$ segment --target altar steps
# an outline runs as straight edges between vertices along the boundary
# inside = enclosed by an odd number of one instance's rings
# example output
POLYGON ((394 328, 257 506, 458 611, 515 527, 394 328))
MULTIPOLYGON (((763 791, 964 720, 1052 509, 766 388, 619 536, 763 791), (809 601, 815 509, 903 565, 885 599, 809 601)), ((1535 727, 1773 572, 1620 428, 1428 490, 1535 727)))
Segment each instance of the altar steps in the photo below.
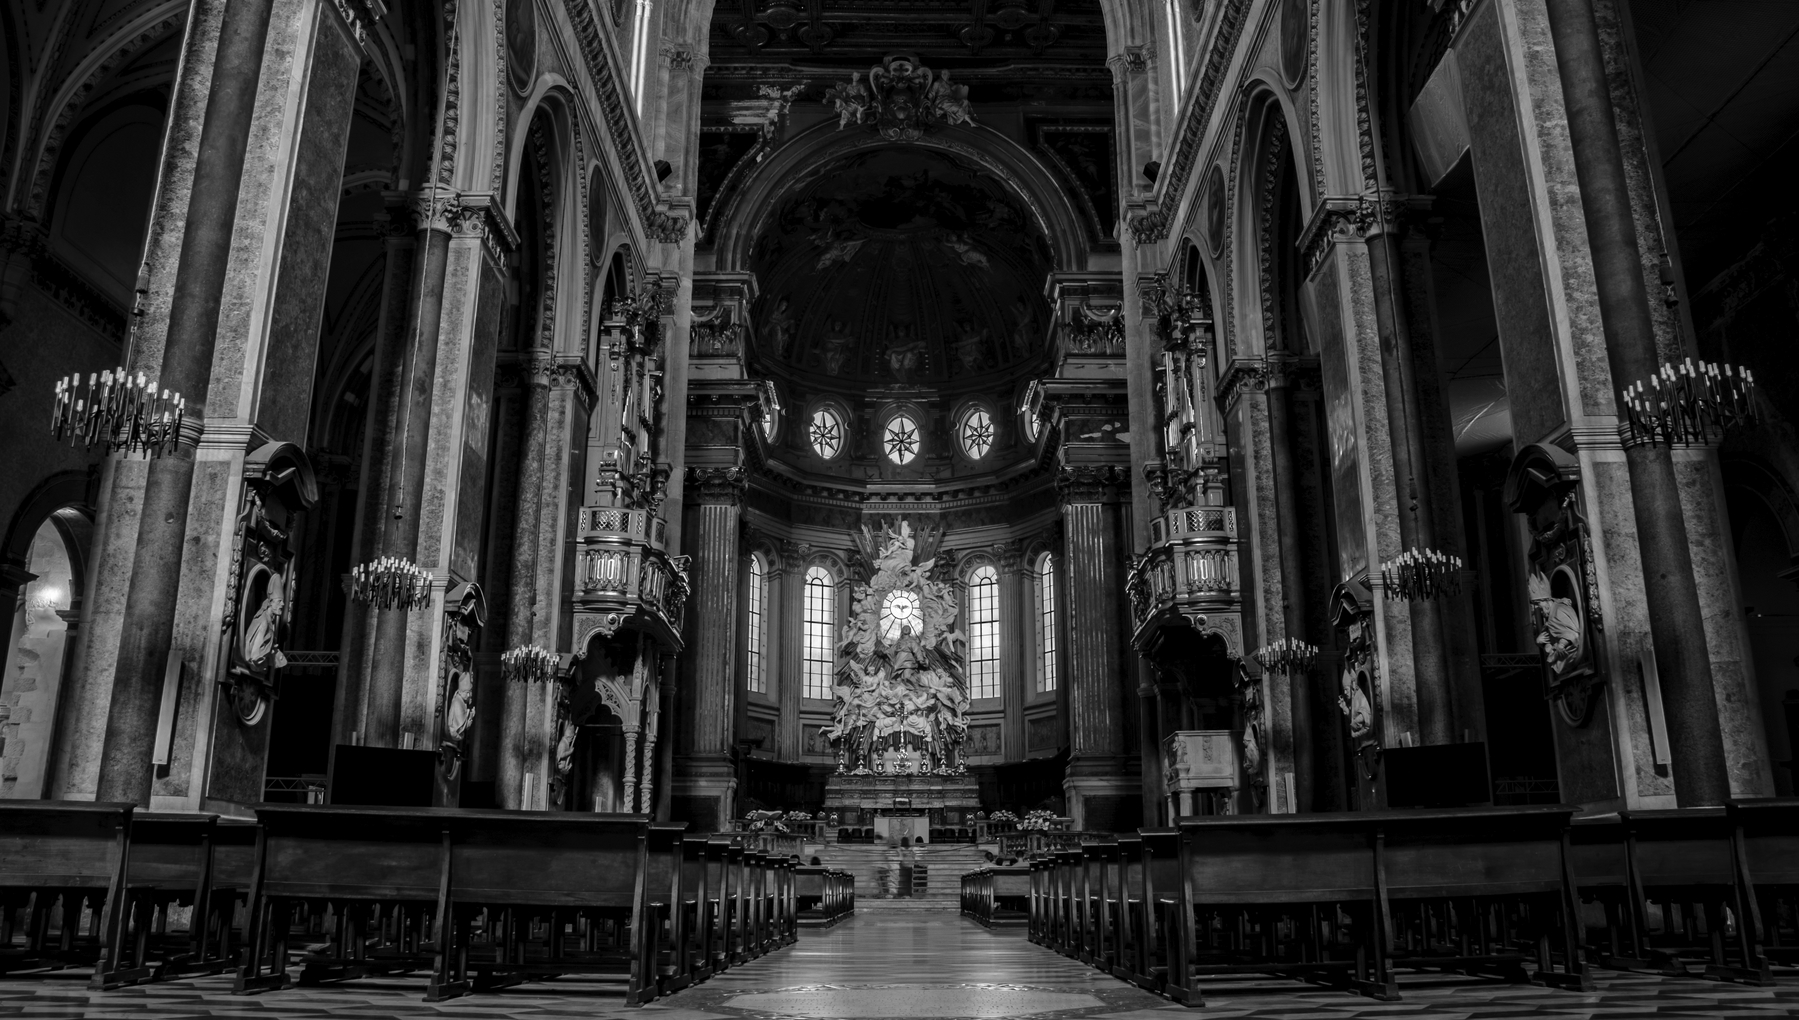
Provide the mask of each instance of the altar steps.
POLYGON ((978 847, 966 844, 927 845, 914 850, 919 864, 925 867, 926 884, 922 892, 916 890, 912 897, 891 898, 887 896, 883 871, 891 867, 893 859, 889 848, 881 845, 807 844, 802 859, 808 861, 816 855, 825 866, 848 871, 855 877, 857 908, 879 911, 960 910, 961 875, 978 869, 987 863, 981 851, 995 849, 992 845, 978 847))

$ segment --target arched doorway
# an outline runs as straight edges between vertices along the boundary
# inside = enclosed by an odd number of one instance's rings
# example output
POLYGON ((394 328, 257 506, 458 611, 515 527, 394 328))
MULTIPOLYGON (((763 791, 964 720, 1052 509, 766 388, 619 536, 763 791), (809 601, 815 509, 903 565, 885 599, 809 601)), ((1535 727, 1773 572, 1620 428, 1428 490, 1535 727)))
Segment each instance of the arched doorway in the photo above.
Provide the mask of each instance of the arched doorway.
POLYGON ((33 577, 24 585, 13 611, 4 675, 0 675, 0 798, 35 799, 44 797, 48 787, 48 769, 67 662, 73 649, 91 521, 74 507, 53 511, 33 533, 24 569, 33 577))

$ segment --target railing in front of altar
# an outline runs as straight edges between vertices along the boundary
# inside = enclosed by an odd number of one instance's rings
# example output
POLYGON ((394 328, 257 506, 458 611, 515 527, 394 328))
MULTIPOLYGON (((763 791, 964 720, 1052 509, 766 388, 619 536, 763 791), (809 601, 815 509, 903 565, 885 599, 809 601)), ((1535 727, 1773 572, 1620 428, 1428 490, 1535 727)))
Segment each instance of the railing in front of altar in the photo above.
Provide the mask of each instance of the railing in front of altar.
POLYGON ((1113 841, 1117 836, 1112 833, 1077 831, 1022 830, 1000 834, 997 838, 999 856, 1023 858, 1039 854, 1080 848, 1083 844, 1113 841))

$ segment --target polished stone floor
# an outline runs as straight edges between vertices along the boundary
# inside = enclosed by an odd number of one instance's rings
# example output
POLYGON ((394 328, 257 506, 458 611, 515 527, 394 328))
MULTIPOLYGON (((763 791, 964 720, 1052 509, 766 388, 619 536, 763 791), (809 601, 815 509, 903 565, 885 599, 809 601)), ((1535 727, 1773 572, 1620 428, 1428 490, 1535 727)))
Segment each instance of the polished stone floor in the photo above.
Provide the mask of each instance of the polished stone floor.
POLYGON ((1182 1015, 1280 1020, 1494 1020, 1726 1017, 1799 1017, 1799 977, 1788 976, 1774 988, 1749 988, 1707 981, 1599 972, 1597 992, 1582 994, 1485 982, 1402 980, 1403 1002, 1383 1003, 1288 982, 1256 982, 1209 990, 1205 1009, 1188 1011, 1027 942, 1019 930, 991 932, 951 913, 882 911, 877 906, 828 931, 805 931, 799 943, 639 1010, 624 1006, 615 996, 573 981, 539 983, 437 1004, 421 1002, 422 979, 386 979, 244 997, 232 996, 226 978, 207 978, 101 993, 86 992, 81 971, 0 981, 0 1018, 342 1018, 348 1020, 505 1017, 534 1018, 593 1017, 647 1020, 858 1020, 882 1017, 1137 1020, 1173 1020, 1182 1015))

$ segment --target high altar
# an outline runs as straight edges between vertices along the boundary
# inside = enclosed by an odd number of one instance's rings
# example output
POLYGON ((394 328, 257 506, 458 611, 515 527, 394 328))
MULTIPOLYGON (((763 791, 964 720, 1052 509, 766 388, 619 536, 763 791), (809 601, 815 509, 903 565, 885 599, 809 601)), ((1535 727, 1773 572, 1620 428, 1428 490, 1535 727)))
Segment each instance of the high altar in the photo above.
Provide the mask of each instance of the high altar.
POLYGON ((838 646, 833 724, 827 733, 837 750, 838 766, 826 786, 826 810, 859 814, 898 810, 971 809, 979 806, 978 787, 961 759, 968 696, 964 666, 967 637, 955 627, 957 600, 951 585, 930 576, 936 559, 920 550, 909 524, 902 519, 897 530, 884 529, 878 537, 865 528, 863 545, 875 567, 868 583, 855 585, 847 636, 838 646))

